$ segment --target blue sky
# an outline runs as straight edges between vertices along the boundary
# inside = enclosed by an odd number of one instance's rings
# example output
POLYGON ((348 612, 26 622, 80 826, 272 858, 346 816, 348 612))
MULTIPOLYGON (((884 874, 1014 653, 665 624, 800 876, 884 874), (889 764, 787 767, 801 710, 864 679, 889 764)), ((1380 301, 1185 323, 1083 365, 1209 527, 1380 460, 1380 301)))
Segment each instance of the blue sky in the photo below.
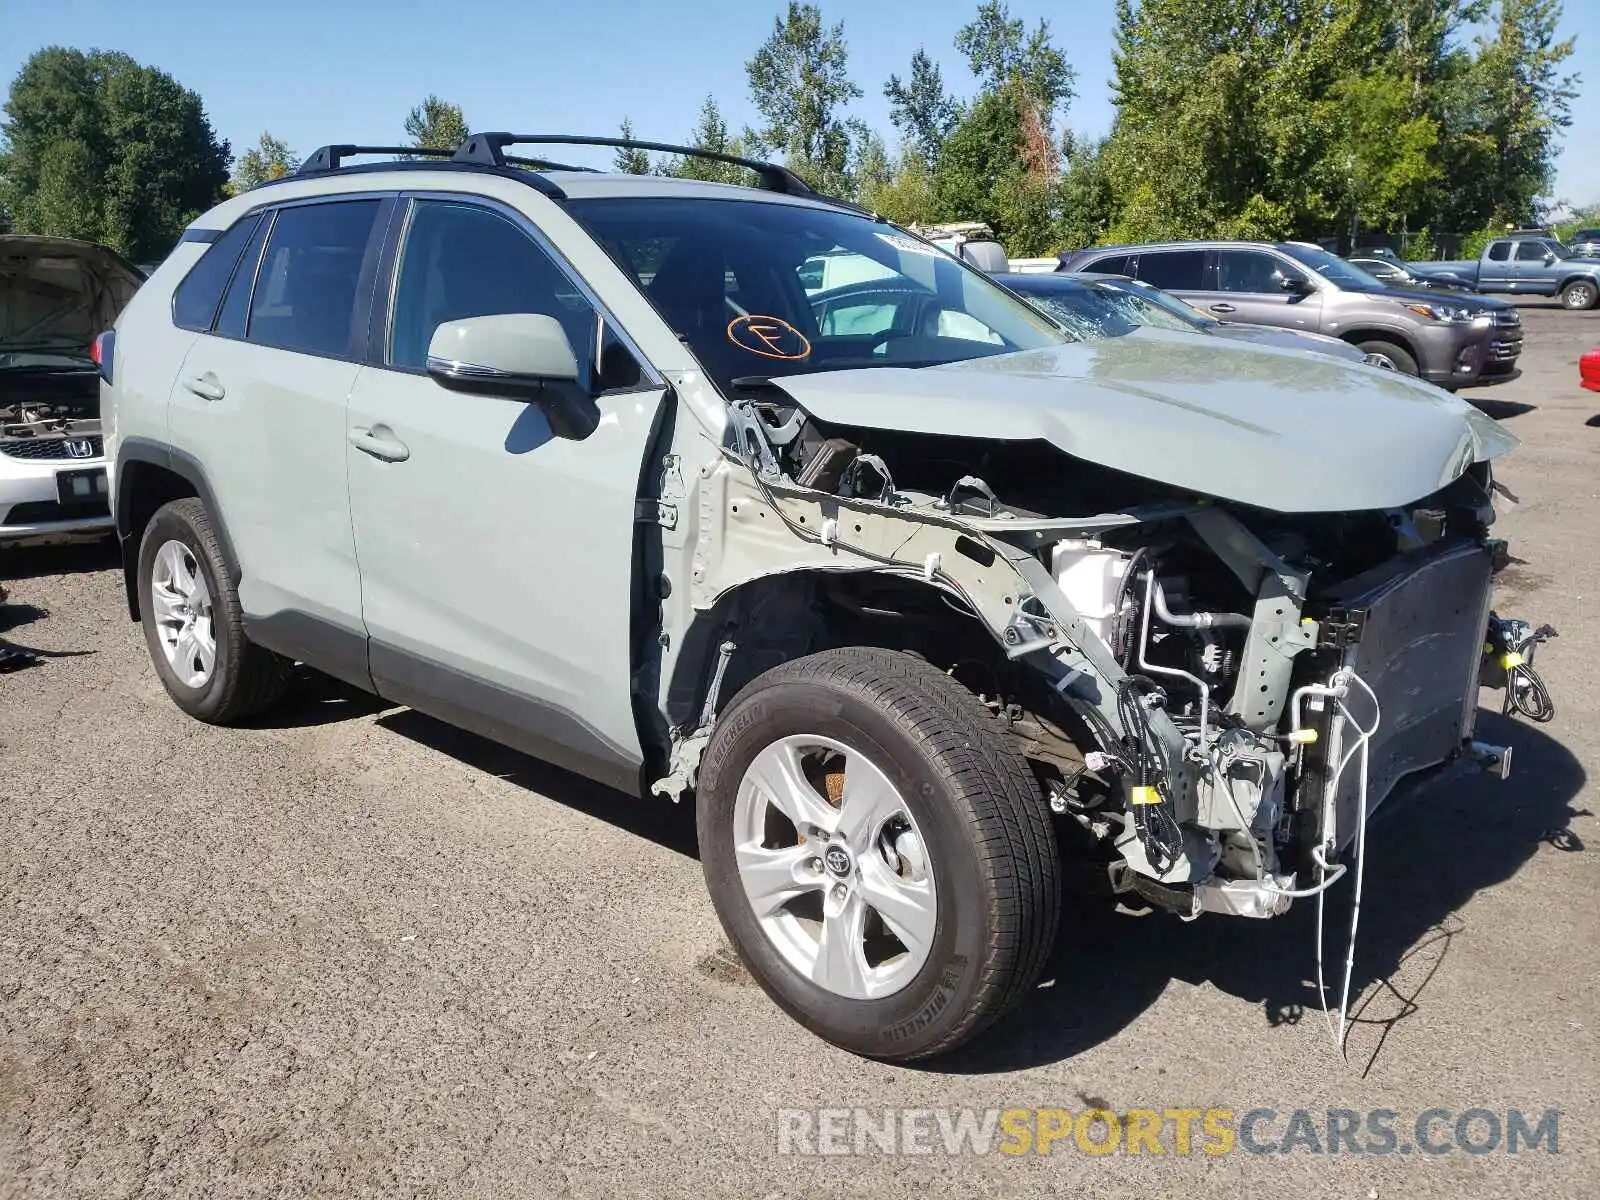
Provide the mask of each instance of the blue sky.
MULTIPOLYGON (((201 0, 3 0, 0 82, 9 82, 30 52, 49 44, 118 49, 167 71, 202 96, 213 124, 238 153, 269 128, 302 155, 328 141, 398 141, 406 111, 430 91, 462 105, 472 127, 611 134, 628 115, 639 137, 671 141, 685 139, 705 94, 714 93, 734 126, 753 120, 742 63, 767 34, 782 0, 702 0, 680 3, 645 0, 588 0, 551 6, 474 0, 281 0, 233 5, 201 0)), ((972 80, 951 44, 955 31, 970 18, 978 0, 877 0, 870 4, 823 3, 826 19, 845 19, 852 75, 865 92, 854 111, 883 132, 891 132, 881 84, 891 72, 905 76, 911 54, 921 44, 941 63, 948 87, 964 94, 972 80)), ((1103 134, 1113 118, 1108 92, 1113 0, 1075 0, 1047 5, 1011 0, 1012 12, 1030 21, 1044 15, 1078 73, 1078 93, 1067 118, 1080 133, 1103 134)), ((1578 204, 1600 200, 1600 107, 1580 96, 1558 168, 1557 194, 1578 204)), ((1592 28, 1580 37, 1573 65, 1588 81, 1585 94, 1600 86, 1600 37, 1592 28)), ((1600 0, 1566 0, 1568 33, 1600 0)))

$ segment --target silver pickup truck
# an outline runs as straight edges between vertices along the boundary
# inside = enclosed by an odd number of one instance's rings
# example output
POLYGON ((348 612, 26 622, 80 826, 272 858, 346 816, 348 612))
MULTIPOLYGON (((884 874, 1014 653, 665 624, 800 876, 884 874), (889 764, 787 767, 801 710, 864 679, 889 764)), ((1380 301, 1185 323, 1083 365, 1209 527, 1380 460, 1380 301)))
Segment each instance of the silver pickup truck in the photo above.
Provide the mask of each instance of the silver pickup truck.
POLYGON ((1522 235, 1489 241, 1480 259, 1408 264, 1433 272, 1445 272, 1459 276, 1483 293, 1560 297, 1563 307, 1576 311, 1588 310, 1600 302, 1600 258, 1575 256, 1567 247, 1552 237, 1522 235))

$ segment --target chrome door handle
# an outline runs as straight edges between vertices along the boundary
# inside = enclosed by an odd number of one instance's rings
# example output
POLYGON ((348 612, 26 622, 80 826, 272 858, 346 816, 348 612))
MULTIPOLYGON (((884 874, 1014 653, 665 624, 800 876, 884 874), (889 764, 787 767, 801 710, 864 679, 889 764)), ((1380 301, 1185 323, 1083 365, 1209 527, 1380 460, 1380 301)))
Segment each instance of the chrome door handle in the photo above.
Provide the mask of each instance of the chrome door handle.
POLYGON ((359 427, 350 429, 348 439, 353 446, 372 457, 388 462, 403 462, 409 458, 409 448, 384 426, 376 426, 371 429, 359 427))
POLYGON ((1235 305, 1227 303, 1217 303, 1209 306, 1209 311, 1216 313, 1231 313, 1236 311, 1235 305))
POLYGON ((212 372, 185 377, 182 381, 184 387, 192 393, 209 401, 220 401, 226 396, 226 389, 212 372))

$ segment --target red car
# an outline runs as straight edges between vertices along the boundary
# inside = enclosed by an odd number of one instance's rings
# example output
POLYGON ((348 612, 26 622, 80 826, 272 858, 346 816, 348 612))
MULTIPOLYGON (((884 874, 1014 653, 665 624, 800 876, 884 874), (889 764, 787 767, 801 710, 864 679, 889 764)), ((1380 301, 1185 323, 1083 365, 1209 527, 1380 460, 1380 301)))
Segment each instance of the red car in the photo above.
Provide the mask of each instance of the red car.
POLYGON ((1590 390, 1600 391, 1600 346, 1581 356, 1579 363, 1580 385, 1590 390))

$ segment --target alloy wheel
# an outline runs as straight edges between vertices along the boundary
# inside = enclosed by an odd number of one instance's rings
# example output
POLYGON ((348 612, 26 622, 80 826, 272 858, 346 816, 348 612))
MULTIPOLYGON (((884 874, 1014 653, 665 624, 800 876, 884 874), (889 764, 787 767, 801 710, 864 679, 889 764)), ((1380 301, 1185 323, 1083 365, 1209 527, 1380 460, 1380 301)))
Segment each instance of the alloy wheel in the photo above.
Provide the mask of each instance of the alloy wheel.
POLYGON ((160 644, 168 663, 177 679, 187 687, 197 689, 204 687, 212 676, 216 661, 212 598, 196 556, 186 544, 177 540, 169 540, 159 548, 152 563, 150 598, 160 644))
POLYGON ((756 755, 741 780, 734 804, 734 849, 740 880, 762 931, 793 970, 825 990, 850 999, 876 999, 901 990, 918 975, 932 948, 937 922, 936 885, 922 836, 906 803, 881 768, 863 753, 820 735, 796 735, 774 742, 756 755))

